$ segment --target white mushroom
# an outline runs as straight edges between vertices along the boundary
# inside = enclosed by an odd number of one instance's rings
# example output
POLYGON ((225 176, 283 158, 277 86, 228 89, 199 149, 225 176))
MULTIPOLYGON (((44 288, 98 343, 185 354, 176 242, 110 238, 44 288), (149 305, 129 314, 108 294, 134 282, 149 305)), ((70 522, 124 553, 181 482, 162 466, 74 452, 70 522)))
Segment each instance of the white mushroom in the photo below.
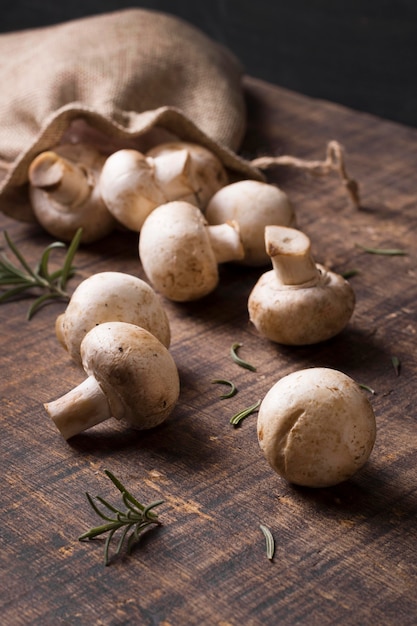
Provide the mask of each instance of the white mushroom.
POLYGON ((214 290, 219 281, 218 264, 242 258, 244 253, 237 224, 232 222, 214 226, 209 226, 200 210, 192 204, 182 201, 175 201, 160 206, 149 215, 142 228, 139 239, 139 254, 145 274, 155 289, 168 298, 175 301, 188 301, 200 298, 214 290))
POLYGON ((103 199, 108 209, 121 224, 133 231, 139 232, 147 216, 159 205, 176 200, 185 200, 201 208, 205 207, 210 197, 228 181, 227 173, 220 160, 209 150, 197 144, 185 142, 163 143, 144 154, 134 149, 121 149, 109 156, 103 168, 100 181, 100 188, 103 199))
POLYGON ((170 328, 168 319, 159 297, 150 286, 140 278, 125 273, 108 271, 94 274, 80 283, 73 293, 64 313, 57 318, 55 326, 56 334, 60 342, 75 361, 81 364, 80 347, 82 341, 87 332, 93 327, 108 321, 119 321, 128 322, 144 328, 155 335, 167 349, 170 344, 170 328))
POLYGON ((327 270, 322 265, 316 265, 311 255, 309 238, 302 232, 291 228, 276 226, 268 226, 265 230, 266 249, 272 261, 273 269, 263 274, 254 287, 248 299, 248 307, 250 319, 260 334, 277 343, 292 345, 305 345, 327 340, 341 331, 349 321, 354 310, 355 302, 355 295, 351 286, 342 276, 327 270))
POLYGON ((179 396, 179 377, 175 363, 170 353, 157 338, 146 330, 135 325, 124 322, 110 322, 93 327, 85 336, 81 345, 82 363, 88 377, 78 386, 57 400, 45 404, 45 409, 65 439, 69 438, 93 426, 113 417, 137 429, 148 429, 158 425, 168 418, 176 404, 179 396))
POLYGON ((282 477, 294 484, 311 487, 328 487, 339 483, 349 478, 366 463, 372 451, 376 436, 376 423, 372 406, 358 385, 348 376, 333 369, 318 367, 294 372, 279 380, 266 394, 259 408, 257 427, 259 444, 269 464, 282 477))
POLYGON ((205 211, 205 216, 210 224, 219 224, 234 219, 239 225, 245 256, 241 263, 250 266, 260 266, 268 264, 270 260, 265 248, 265 227, 269 225, 278 225, 296 227, 296 220, 293 208, 287 195, 275 185, 253 180, 242 180, 225 186, 216 192, 210 200, 205 211))
POLYGON ((105 157, 93 148, 82 144, 64 144, 51 151, 42 152, 33 160, 29 168, 29 194, 35 216, 48 233, 65 241, 71 241, 78 228, 83 227, 82 241, 87 244, 107 236, 115 227, 116 221, 107 209, 101 198, 98 182, 105 157))
POLYGON ((178 141, 160 144, 148 151, 146 155, 152 158, 155 165, 157 178, 166 195, 166 201, 181 200, 187 201, 204 210, 209 200, 217 191, 228 183, 228 175, 220 159, 212 152, 203 146, 195 143, 178 141))

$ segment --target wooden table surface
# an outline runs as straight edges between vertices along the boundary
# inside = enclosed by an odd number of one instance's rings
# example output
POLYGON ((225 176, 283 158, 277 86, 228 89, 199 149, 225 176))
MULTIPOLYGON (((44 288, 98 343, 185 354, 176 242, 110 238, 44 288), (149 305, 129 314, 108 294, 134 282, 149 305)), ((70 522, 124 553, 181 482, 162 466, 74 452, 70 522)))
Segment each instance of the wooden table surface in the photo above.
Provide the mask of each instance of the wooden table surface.
MULTIPOLYGON (((222 266, 219 289, 200 302, 179 305, 164 301, 171 322, 172 352, 180 372, 182 388, 179 404, 166 424, 146 433, 127 431, 112 420, 65 442, 43 409, 43 403, 60 396, 85 378, 55 339, 53 323, 66 304, 54 303, 41 310, 30 322, 26 321, 27 299, 0 306, 1 366, 1 436, 0 611, 2 625, 196 625, 231 626, 416 624, 417 618, 417 456, 416 314, 417 131, 325 102, 313 100, 251 78, 245 80, 250 124, 241 153, 250 158, 265 154, 291 154, 298 157, 322 159, 327 141, 335 138, 345 146, 349 173, 360 182, 363 205, 358 211, 350 203, 336 176, 319 179, 284 168, 269 171, 267 179, 280 185, 293 200, 300 228, 309 235, 316 260, 341 273, 354 268, 360 272, 350 279, 358 300, 352 322, 337 338, 320 345, 297 348, 281 347, 261 338, 248 321, 246 300, 261 270, 222 266), (228 423, 231 415, 262 397, 282 375, 310 366, 333 366, 376 391, 367 392, 377 418, 377 440, 368 464, 348 482, 329 489, 302 489, 288 484, 270 469, 257 444, 255 414, 235 428, 228 423), (146 502, 163 498, 159 513, 163 525, 149 533, 129 557, 125 554, 103 567, 103 541, 78 542, 78 536, 99 521, 86 500, 85 490, 119 504, 118 493, 103 472, 109 468, 138 498, 146 502), (233 364, 228 352, 233 342, 243 343, 240 354, 258 367, 254 373, 233 364), (215 378, 233 379, 239 390, 235 398, 220 400, 215 378), (400 248, 408 253, 402 257, 366 254, 357 244, 381 248, 400 248), (268 561, 260 523, 269 527, 276 541, 274 561, 268 561), (402 365, 398 376, 392 364, 393 355, 402 365)), ((144 277, 137 256, 137 237, 119 233, 80 251, 75 258, 78 272, 69 284, 71 291, 84 277, 101 270, 124 271, 144 277)), ((51 239, 40 228, 2 217, 0 222, 33 263, 51 239)))

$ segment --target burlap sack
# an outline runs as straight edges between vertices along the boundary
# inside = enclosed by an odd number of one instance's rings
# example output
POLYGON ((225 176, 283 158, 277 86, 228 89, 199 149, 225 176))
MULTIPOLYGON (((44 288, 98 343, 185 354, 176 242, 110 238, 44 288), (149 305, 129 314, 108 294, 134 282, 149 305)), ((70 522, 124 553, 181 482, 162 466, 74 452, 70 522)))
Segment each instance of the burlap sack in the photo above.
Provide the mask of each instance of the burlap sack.
POLYGON ((162 13, 140 9, 129 9, 63 23, 55 26, 0 35, 0 210, 17 219, 25 220, 34 219, 28 198, 28 166, 37 154, 58 144, 74 120, 84 119, 89 126, 113 138, 139 137, 155 127, 163 128, 182 140, 195 141, 209 148, 219 156, 226 167, 246 177, 262 178, 260 172, 235 154, 246 128, 245 104, 241 82, 242 67, 230 52, 182 20, 162 13))

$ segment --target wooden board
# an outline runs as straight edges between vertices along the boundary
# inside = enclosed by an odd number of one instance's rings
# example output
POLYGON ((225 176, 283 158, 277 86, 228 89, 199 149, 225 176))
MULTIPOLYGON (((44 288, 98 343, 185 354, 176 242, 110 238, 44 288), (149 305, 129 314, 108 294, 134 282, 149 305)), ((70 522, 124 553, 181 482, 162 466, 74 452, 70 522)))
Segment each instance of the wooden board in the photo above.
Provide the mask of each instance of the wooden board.
MULTIPOLYGON (((112 420, 65 443, 45 412, 42 403, 60 396, 85 378, 58 344, 54 334, 55 318, 66 306, 57 302, 43 309, 28 323, 25 319, 28 301, 21 300, 1 306, 1 434, 0 614, 4 625, 194 625, 239 626, 310 624, 416 624, 417 615, 417 572, 416 297, 416 195, 417 131, 300 95, 248 78, 246 82, 249 122, 242 153, 250 158, 264 154, 287 154, 321 160, 328 140, 337 139, 345 146, 349 173, 361 183, 363 209, 353 209, 336 176, 319 179, 283 168, 269 172, 269 180, 282 186, 294 202, 300 227, 310 236, 316 260, 341 273, 354 267, 360 271, 351 281, 357 296, 356 312, 348 328, 335 339, 320 345, 298 348, 281 347, 262 339, 248 321, 246 301, 260 271, 224 265, 217 292, 194 304, 165 303, 172 330, 172 352, 180 371, 182 388, 180 401, 172 417, 158 429, 144 433, 125 430, 112 420), (261 398, 282 375, 310 366, 334 366, 377 392, 369 397, 376 413, 378 429, 376 444, 368 464, 348 482, 333 488, 315 490, 292 487, 274 473, 263 458, 256 439, 256 416, 249 416, 237 429, 228 424, 232 414, 261 398), (135 550, 103 567, 103 541, 80 543, 76 537, 99 521, 87 503, 85 490, 119 503, 118 494, 103 472, 106 467, 118 476, 137 497, 146 502, 161 498, 166 502, 159 509, 163 526, 149 533, 135 550), (256 373, 239 368, 229 357, 231 343, 242 342, 241 355, 258 367, 256 373), (405 249, 407 256, 387 257, 367 254, 355 244, 405 249), (220 400, 215 378, 231 378, 240 390, 233 399, 220 400), (276 541, 274 561, 267 560, 260 523, 269 526, 276 541), (398 377, 390 360, 396 355, 402 363, 398 377)), ((120 270, 144 277, 137 256, 137 236, 119 233, 76 254, 78 274, 70 283, 71 290, 86 276, 101 270, 120 270)), ((0 222, 33 263, 51 239, 40 228, 3 218, 0 222)))

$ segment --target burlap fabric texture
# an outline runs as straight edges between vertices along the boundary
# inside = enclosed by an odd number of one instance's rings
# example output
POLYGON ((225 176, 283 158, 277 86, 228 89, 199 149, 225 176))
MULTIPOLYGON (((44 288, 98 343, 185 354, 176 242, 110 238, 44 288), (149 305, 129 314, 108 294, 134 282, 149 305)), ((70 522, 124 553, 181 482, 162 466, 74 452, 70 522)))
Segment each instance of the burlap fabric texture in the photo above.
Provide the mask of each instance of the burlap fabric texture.
POLYGON ((142 9, 128 9, 80 19, 44 28, 8 33, 0 35, 0 169, 0 210, 16 219, 31 220, 33 216, 27 193, 29 164, 37 154, 58 144, 74 120, 82 119, 91 127, 110 137, 122 139, 142 136, 153 128, 163 128, 181 140, 194 141, 206 146, 218 155, 226 167, 245 177, 262 178, 261 173, 236 154, 245 131, 246 119, 241 65, 229 51, 184 21, 166 14, 142 9))

